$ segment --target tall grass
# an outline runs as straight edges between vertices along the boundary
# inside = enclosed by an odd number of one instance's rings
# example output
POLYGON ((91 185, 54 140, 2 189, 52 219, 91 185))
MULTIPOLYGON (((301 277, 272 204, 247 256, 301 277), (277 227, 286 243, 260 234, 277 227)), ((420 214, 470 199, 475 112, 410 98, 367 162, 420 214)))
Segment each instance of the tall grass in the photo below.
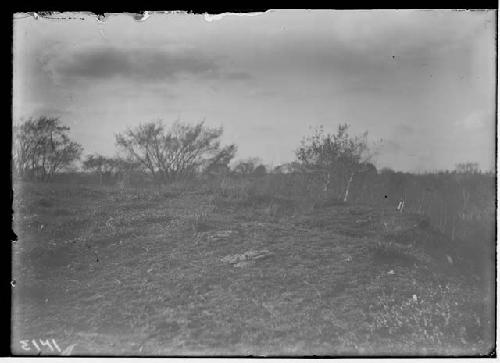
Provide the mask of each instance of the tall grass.
MULTIPOLYGON (((491 252, 495 238, 495 177, 491 174, 432 173, 419 175, 406 173, 384 173, 371 175, 367 178, 360 177, 354 178, 349 195, 348 203, 355 204, 369 205, 395 212, 400 200, 406 201, 403 213, 417 214, 425 216, 431 227, 455 241, 460 241, 485 252, 491 252)), ((220 206, 231 204, 253 207, 265 205, 271 210, 275 208, 273 204, 291 203, 304 212, 313 207, 326 207, 344 202, 335 199, 336 194, 324 191, 322 181, 318 176, 296 173, 288 174, 270 174, 258 177, 235 177, 227 176, 221 179, 214 179, 208 182, 208 190, 216 195, 220 206)))
MULTIPOLYGON (((408 173, 384 172, 379 174, 355 175, 350 188, 348 203, 370 205, 394 211, 401 200, 405 201, 404 212, 425 215, 433 228, 455 240, 473 241, 477 244, 485 245, 494 240, 496 203, 495 192, 495 176, 491 174, 430 173, 417 175, 408 173)), ((280 214, 280 205, 289 205, 284 209, 308 210, 312 207, 335 205, 343 202, 335 199, 334 188, 326 192, 320 175, 296 173, 270 174, 260 176, 237 176, 231 175, 191 178, 164 185, 156 185, 146 176, 135 175, 123 188, 132 189, 142 195, 146 192, 174 195, 190 193, 213 194, 216 209, 231 206, 267 208, 271 214, 280 214)), ((97 182, 87 174, 69 173, 56 178, 56 182, 68 182, 82 184, 93 184, 97 182)))

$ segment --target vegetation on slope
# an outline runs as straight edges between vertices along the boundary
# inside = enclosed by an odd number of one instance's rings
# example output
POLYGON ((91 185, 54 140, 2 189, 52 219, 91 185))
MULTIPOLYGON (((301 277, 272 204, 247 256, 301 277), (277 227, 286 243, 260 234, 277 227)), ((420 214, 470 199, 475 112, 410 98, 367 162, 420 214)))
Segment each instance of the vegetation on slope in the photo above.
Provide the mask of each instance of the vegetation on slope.
POLYGON ((220 188, 174 186, 161 189, 119 190, 107 187, 46 184, 17 184, 15 192, 15 228, 19 238, 14 248, 14 324, 13 349, 16 353, 35 354, 22 349, 19 340, 54 337, 61 347, 76 344, 72 354, 182 355, 187 354, 236 355, 283 355, 488 354, 494 345, 493 282, 487 265, 473 266, 457 251, 446 237, 428 225, 421 216, 368 206, 339 203, 307 205, 303 200, 256 192, 241 195, 228 187, 220 188))

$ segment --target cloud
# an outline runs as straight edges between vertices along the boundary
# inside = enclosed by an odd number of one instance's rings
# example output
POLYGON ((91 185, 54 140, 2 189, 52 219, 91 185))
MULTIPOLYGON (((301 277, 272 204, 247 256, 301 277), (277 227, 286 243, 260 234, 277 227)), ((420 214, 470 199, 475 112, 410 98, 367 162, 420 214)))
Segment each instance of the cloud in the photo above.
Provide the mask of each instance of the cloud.
POLYGON ((163 81, 167 80, 174 81, 184 77, 197 77, 211 79, 219 79, 238 80, 249 79, 250 75, 242 72, 224 71, 214 58, 194 50, 170 51, 154 48, 126 48, 104 47, 90 47, 85 49, 80 48, 57 55, 53 54, 46 56, 43 61, 46 70, 57 80, 90 80, 128 79, 139 81, 163 81))

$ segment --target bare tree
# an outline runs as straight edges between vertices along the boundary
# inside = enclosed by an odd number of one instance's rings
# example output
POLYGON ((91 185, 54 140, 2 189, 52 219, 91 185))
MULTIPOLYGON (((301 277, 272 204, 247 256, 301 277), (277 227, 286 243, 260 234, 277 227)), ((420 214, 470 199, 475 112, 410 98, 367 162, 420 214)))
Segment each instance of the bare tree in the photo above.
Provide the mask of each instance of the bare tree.
POLYGON ((196 174, 209 160, 219 157, 221 152, 220 139, 223 132, 223 128, 211 128, 205 127, 203 122, 193 125, 184 124, 177 122, 167 131, 161 121, 160 121, 142 124, 133 129, 128 129, 124 133, 116 135, 116 143, 131 159, 136 161, 158 181, 165 181, 196 174))
POLYGON ((347 201, 351 184, 355 174, 363 170, 367 167, 370 156, 368 153, 367 132, 360 136, 352 137, 348 134, 348 130, 349 126, 345 123, 338 126, 336 134, 328 134, 324 132, 323 127, 316 129, 312 136, 304 138, 301 145, 296 151, 296 156, 298 160, 307 172, 318 172, 323 178, 324 192, 329 193, 332 183, 334 186, 334 194, 340 199, 347 201))
POLYGON ((478 163, 474 162, 467 162, 463 163, 458 163, 455 168, 455 172, 462 174, 476 174, 480 172, 479 165, 478 163))
POLYGON ((48 180, 55 174, 63 169, 71 166, 75 161, 79 159, 83 149, 78 143, 71 141, 68 135, 69 127, 62 125, 59 119, 42 116, 36 119, 29 119, 14 129, 14 162, 15 170, 20 177, 33 179, 48 180))

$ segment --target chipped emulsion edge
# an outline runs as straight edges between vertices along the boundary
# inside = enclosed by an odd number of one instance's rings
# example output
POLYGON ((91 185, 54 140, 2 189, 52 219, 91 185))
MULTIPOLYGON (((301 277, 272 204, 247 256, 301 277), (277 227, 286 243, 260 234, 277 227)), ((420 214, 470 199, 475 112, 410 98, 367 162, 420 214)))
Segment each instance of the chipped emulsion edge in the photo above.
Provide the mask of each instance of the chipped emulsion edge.
POLYGON ((241 13, 229 13, 225 12, 227 13, 213 14, 205 13, 204 16, 205 21, 210 22, 222 20, 224 17, 231 16, 255 16, 264 14, 267 12, 261 12, 241 13))
MULTIPOLYGON (((141 13, 109 13, 97 14, 90 12, 46 12, 40 13, 36 12, 18 13, 14 14, 14 20, 27 18, 28 17, 33 17, 36 21, 40 18, 58 20, 86 20, 84 16, 95 16, 98 23, 104 23, 108 17, 120 15, 130 15, 137 21, 141 22, 145 21, 153 15, 158 14, 168 15, 177 14, 192 14, 187 11, 180 11, 145 11, 141 13)), ((218 14, 214 14, 204 13, 202 14, 205 21, 210 22, 219 21, 228 16, 255 16, 265 14, 271 10, 260 12, 238 13, 231 13, 227 12, 218 14)))
POLYGON ((90 12, 80 11, 82 12, 34 12, 18 13, 14 14, 14 20, 23 19, 28 17, 32 17, 36 20, 39 20, 40 18, 52 20, 88 20, 88 17, 96 17, 97 23, 104 23, 107 17, 115 15, 130 15, 137 21, 144 21, 151 16, 150 11, 145 11, 142 13, 109 13, 97 14, 90 12), (142 16, 139 19, 138 16, 142 16))
POLYGON ((87 20, 82 16, 90 13, 84 12, 51 12, 47 11, 48 12, 27 12, 21 13, 23 12, 14 13, 13 19, 18 20, 30 17, 32 17, 36 20, 39 20, 39 18, 54 20, 87 20))

